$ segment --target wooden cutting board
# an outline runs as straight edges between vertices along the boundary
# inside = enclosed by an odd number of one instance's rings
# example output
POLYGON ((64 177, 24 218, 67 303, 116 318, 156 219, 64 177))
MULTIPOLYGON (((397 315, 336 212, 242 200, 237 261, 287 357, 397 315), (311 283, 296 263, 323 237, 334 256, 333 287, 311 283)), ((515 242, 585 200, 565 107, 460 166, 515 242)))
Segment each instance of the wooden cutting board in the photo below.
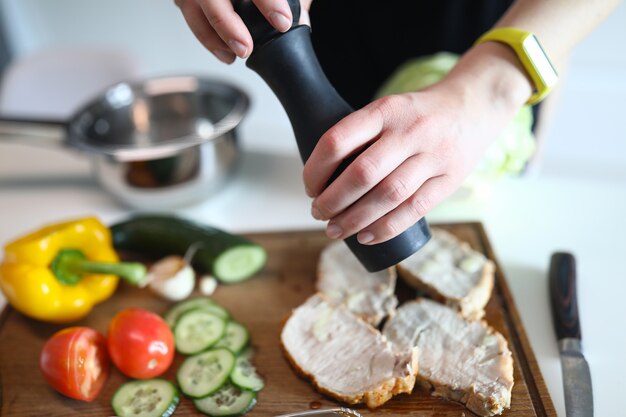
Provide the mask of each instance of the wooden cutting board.
MULTIPOLYGON (((255 234, 249 237, 264 246, 269 254, 267 266, 257 277, 245 283, 229 286, 220 286, 214 296, 215 300, 230 310, 234 318, 249 327, 256 351, 255 362, 260 373, 265 377, 266 387, 259 395, 257 404, 248 416, 272 416, 315 408, 337 406, 336 402, 318 393, 304 380, 296 376, 283 356, 279 343, 281 325, 288 313, 314 292, 315 269, 320 251, 329 241, 321 231, 255 234)), ((8 307, 0 318, 0 416, 111 416, 110 400, 114 392, 127 379, 115 369, 99 398, 89 404, 65 398, 49 388, 38 371, 39 353, 46 339, 65 326, 46 324, 29 319, 8 307)), ((505 336, 513 352, 515 384, 512 397, 512 408, 502 415, 510 417, 557 416, 531 349, 501 269, 497 267, 496 287, 488 305, 485 320, 505 336)), ((412 394, 396 397, 374 412, 360 406, 355 408, 365 416, 381 415, 385 416, 458 417, 475 415, 460 405, 431 396, 417 387, 412 394)), ((163 314, 168 308, 168 303, 155 297, 148 291, 121 285, 114 297, 95 308, 87 318, 76 324, 93 327, 105 334, 109 320, 121 309, 132 306, 145 308, 163 314)), ((479 223, 441 225, 497 263, 484 230, 479 223)), ((199 415, 190 400, 183 398, 174 416, 199 415)), ((183 358, 178 354, 174 363, 164 377, 174 382, 175 371, 183 358)), ((401 301, 411 298, 415 293, 400 284, 397 292, 401 301)))

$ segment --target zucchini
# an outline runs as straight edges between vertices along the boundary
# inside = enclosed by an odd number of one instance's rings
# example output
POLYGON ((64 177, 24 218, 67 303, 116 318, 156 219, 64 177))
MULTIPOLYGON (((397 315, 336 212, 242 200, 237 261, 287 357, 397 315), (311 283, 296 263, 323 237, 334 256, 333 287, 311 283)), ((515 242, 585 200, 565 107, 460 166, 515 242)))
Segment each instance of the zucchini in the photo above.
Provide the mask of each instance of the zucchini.
POLYGON ((162 379, 149 379, 145 380, 138 380, 125 383, 116 391, 111 401, 112 407, 117 417, 168 417, 173 414, 180 400, 177 388, 171 383, 162 379))
POLYGON ((247 344, 249 340, 249 332, 244 326, 239 323, 234 321, 231 321, 226 324, 226 329, 222 338, 216 343, 215 347, 224 347, 230 350, 235 354, 238 354, 247 344))
POLYGON ((168 325, 173 328, 181 315, 190 310, 199 308, 208 311, 225 320, 229 320, 230 315, 226 309, 215 303, 212 299, 204 297, 199 297, 197 298, 189 299, 176 304, 169 310, 165 313, 164 318, 168 325))
POLYGON ((186 312, 178 319, 174 328, 174 338, 176 349, 183 354, 193 354, 201 352, 211 347, 222 338, 226 330, 226 322, 221 318, 205 310, 198 308, 186 312))
POLYGON ((240 388, 257 392, 264 388, 264 381, 257 373, 249 358, 244 356, 241 356, 236 359, 235 365, 230 376, 231 382, 240 388))
POLYGON ((197 249, 191 260, 191 264, 198 269, 210 273, 222 282, 231 283, 243 281, 251 277, 261 269, 265 264, 267 256, 265 250, 260 246, 241 236, 231 234, 207 225, 197 223, 182 218, 164 215, 137 215, 110 227, 115 249, 139 253, 155 257, 162 257, 174 254, 184 256, 192 245, 197 249))
POLYGON ((249 411, 256 403, 256 393, 249 391, 240 389, 230 384, 226 384, 219 390, 213 394, 203 398, 194 400, 194 404, 199 411, 209 416, 216 417, 230 416, 228 417, 241 416, 249 411))
POLYGON ((200 398, 205 397, 219 390, 227 381, 235 363, 235 355, 227 349, 223 348, 216 348, 187 358, 181 365, 177 372, 177 380, 182 392, 192 398, 200 398))

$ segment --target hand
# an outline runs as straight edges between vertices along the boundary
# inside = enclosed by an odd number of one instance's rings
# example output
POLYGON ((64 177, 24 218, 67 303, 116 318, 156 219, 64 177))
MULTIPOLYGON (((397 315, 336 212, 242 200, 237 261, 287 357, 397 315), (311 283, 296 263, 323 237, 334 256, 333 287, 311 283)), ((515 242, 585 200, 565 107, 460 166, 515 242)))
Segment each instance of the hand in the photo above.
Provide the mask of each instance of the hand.
POLYGON ((361 244, 376 244, 390 239, 398 235, 416 222, 456 189, 479 161, 485 150, 531 94, 530 83, 513 53, 503 46, 495 43, 486 43, 475 48, 463 57, 455 69, 441 82, 423 91, 382 98, 347 116, 323 135, 304 167, 304 182, 308 194, 313 197, 312 214, 317 219, 328 220, 327 235, 332 238, 342 239, 357 233, 357 238, 361 244), (325 189, 327 182, 342 161, 367 145, 367 149, 361 154, 325 189))
MULTIPOLYGON (((221 61, 228 64, 233 63, 236 57, 247 58, 253 50, 253 41, 247 28, 239 16, 235 13, 231 0, 175 0, 176 5, 180 8, 188 25, 198 40, 221 61)), ((293 18, 291 11, 286 0, 252 0, 273 27, 280 31, 285 32, 290 29, 293 18)), ((301 0, 301 23, 308 24, 308 11, 312 0, 301 0)))

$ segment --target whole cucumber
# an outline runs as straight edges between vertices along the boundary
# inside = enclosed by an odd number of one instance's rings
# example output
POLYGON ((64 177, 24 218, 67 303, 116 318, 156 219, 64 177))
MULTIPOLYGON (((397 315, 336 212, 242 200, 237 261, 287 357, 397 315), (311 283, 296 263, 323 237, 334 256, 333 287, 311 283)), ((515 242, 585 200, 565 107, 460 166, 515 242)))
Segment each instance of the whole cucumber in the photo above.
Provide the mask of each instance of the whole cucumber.
POLYGON ((143 254, 152 257, 162 257, 175 254, 183 256, 193 246, 197 249, 191 260, 191 264, 199 270, 213 274, 220 281, 229 283, 242 281, 251 277, 265 265, 267 255, 262 247, 241 236, 232 234, 213 227, 175 216, 150 214, 152 215, 137 215, 111 226, 113 244, 116 249, 143 254))

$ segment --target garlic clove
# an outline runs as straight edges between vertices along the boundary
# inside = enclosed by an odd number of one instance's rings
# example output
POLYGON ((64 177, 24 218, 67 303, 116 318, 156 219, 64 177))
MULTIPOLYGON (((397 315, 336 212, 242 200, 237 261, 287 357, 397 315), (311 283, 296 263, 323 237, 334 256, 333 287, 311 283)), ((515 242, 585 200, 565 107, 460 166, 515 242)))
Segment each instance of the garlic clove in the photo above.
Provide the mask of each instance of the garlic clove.
POLYGON ((200 279, 199 284, 199 289, 202 294, 206 296, 212 296, 215 291, 218 285, 217 279, 210 275, 205 275, 200 279))
POLYGON ((166 299, 173 301, 180 301, 190 296, 193 291, 195 284, 195 273, 191 266, 181 257, 176 255, 172 255, 162 259, 152 265, 148 272, 148 280, 150 289, 157 294, 166 299))

